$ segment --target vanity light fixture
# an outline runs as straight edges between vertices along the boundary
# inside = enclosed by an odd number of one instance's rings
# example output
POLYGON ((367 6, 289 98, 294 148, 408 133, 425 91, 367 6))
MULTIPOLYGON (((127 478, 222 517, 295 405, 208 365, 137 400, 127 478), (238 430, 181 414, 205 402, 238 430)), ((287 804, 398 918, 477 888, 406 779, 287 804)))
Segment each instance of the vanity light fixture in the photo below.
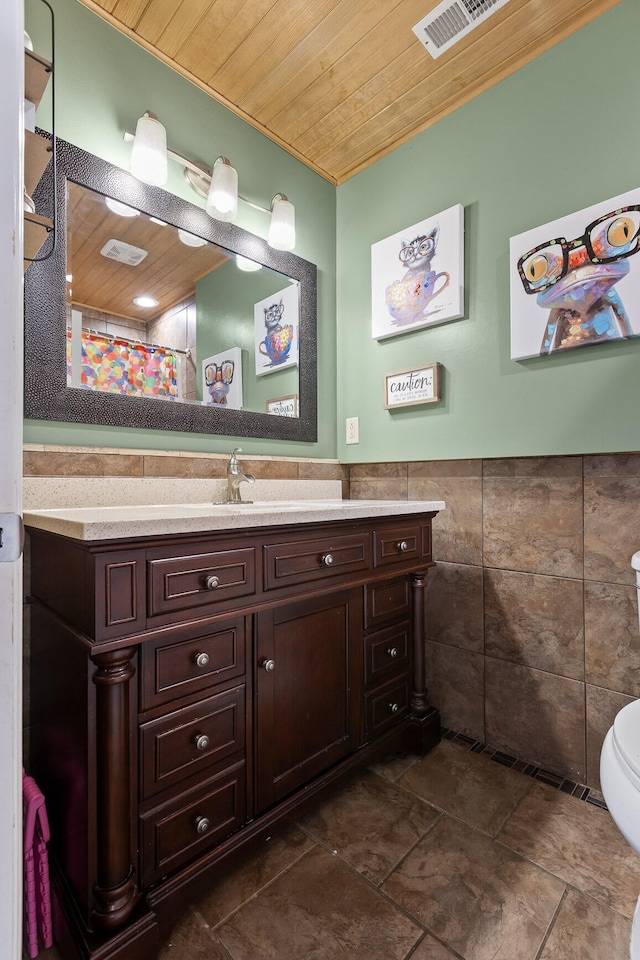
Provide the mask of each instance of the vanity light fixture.
POLYGON ((267 243, 275 249, 286 251, 292 251, 295 245, 295 208, 285 195, 279 193, 273 198, 271 206, 271 218, 267 243))
POLYGON ((202 164, 191 161, 167 147, 165 129, 154 114, 148 110, 138 122, 135 135, 125 131, 124 139, 129 142, 134 141, 130 169, 137 178, 152 185, 163 185, 167 179, 159 180, 161 163, 155 154, 160 153, 165 157, 163 171, 166 167, 166 157, 184 166, 185 177, 193 189, 206 200, 205 211, 215 219, 230 223, 236 219, 239 200, 251 207, 270 215, 271 219, 267 243, 275 249, 289 251, 295 248, 295 208, 285 195, 279 193, 274 196, 269 209, 257 204, 238 193, 238 173, 224 155, 217 158, 211 171, 202 164), (138 148, 139 130, 142 137, 143 147, 138 148), (142 163, 145 156, 149 158, 147 167, 142 163))
POLYGON ((239 269, 245 272, 253 272, 262 269, 262 265, 255 261, 240 255, 236 254, 236 264, 239 269))
POLYGON ((208 241, 205 239, 190 233, 189 232, 179 228, 178 231, 179 238, 182 243, 188 246, 195 247, 200 247, 206 245, 208 241))
POLYGON ((127 217, 132 217, 139 216, 140 211, 128 205, 109 197, 105 197, 105 202, 108 208, 114 213, 120 216, 127 217))
POLYGON ((238 208, 238 173, 227 158, 222 156, 217 158, 214 164, 205 207, 207 213, 211 216, 222 221, 231 222, 236 221, 238 208))
POLYGON ((162 186, 166 184, 168 177, 167 144, 166 131, 164 127, 158 120, 156 115, 148 111, 137 121, 130 162, 130 171, 139 179, 148 184, 156 186, 162 186))

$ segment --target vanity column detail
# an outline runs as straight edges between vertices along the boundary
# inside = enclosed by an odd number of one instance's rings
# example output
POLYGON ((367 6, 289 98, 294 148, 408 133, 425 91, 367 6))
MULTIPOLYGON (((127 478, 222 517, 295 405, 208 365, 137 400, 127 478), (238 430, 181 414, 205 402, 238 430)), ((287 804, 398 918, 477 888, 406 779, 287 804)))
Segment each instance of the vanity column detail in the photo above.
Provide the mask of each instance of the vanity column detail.
POLYGON ((415 735, 414 750, 423 754, 436 745, 440 738, 440 721, 438 712, 429 705, 425 674, 425 599, 427 570, 420 570, 412 573, 410 579, 413 598, 412 610, 413 660, 413 691, 411 701, 411 722, 415 735))
POLYGON ((92 914, 93 921, 99 929, 110 930, 119 927, 128 919, 137 901, 138 893, 131 853, 131 761, 130 746, 131 716, 129 686, 136 672, 131 660, 135 652, 132 646, 92 656, 97 669, 93 677, 96 690, 97 853, 97 882, 94 892, 96 902, 92 914))

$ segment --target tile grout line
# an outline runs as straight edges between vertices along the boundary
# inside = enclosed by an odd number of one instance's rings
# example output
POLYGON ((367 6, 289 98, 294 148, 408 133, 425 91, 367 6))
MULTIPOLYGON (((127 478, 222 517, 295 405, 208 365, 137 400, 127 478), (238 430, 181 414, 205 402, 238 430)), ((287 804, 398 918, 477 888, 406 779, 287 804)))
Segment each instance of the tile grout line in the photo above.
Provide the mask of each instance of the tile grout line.
POLYGON ((534 959, 535 960, 541 960, 546 946, 555 927, 558 918, 566 901, 570 889, 571 889, 569 885, 565 884, 565 888, 552 918, 534 959))

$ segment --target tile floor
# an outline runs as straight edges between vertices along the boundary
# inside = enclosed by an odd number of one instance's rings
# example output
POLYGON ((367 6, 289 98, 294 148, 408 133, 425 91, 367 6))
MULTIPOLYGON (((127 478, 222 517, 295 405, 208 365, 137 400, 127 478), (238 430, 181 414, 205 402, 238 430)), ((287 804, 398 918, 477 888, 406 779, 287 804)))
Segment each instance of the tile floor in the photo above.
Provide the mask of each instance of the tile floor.
MULTIPOLYGON (((160 953, 163 960, 440 960, 627 960, 632 916, 640 890, 640 861, 620 836, 607 811, 453 740, 445 740, 425 758, 395 758, 357 775, 338 792, 268 842, 193 905, 160 953)), ((40 955, 40 960, 57 960, 55 948, 40 955)))

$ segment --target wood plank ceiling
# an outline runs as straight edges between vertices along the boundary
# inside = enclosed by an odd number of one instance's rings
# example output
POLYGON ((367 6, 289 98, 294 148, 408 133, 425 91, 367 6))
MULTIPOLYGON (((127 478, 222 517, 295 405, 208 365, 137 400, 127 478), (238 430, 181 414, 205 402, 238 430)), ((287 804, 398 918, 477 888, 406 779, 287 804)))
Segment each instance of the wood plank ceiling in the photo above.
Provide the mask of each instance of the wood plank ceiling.
POLYGON ((327 179, 338 185, 607 11, 621 0, 511 0, 434 61, 411 31, 413 26, 438 5, 438 0, 80 0, 88 7, 327 179))

